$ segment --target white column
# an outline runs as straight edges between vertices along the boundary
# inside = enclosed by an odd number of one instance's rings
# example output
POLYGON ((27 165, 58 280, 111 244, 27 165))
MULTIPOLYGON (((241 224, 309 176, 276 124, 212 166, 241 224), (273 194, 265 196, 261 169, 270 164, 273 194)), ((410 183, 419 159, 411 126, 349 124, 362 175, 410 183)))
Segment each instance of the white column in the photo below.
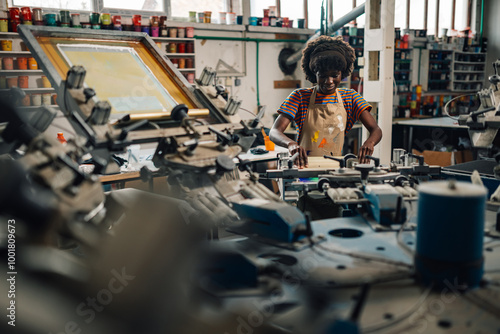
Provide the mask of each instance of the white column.
MULTIPOLYGON (((377 120, 378 124, 382 130, 383 137, 380 143, 375 147, 374 156, 379 157, 382 164, 389 164, 391 159, 392 139, 393 91, 394 67, 394 20, 395 0, 366 0, 366 17, 364 41, 364 81, 363 97, 375 107, 378 106, 378 115, 377 120)), ((368 135, 367 129, 363 128, 363 142, 367 139, 368 135)))

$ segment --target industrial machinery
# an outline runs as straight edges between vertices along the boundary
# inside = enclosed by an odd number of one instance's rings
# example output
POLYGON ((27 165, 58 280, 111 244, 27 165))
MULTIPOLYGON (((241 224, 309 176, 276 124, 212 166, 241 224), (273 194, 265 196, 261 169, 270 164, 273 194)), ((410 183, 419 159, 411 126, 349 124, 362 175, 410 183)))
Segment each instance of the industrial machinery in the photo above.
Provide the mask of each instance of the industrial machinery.
MULTIPOLYGON (((259 174, 252 171, 249 163, 236 158, 247 147, 259 125, 191 115, 192 109, 226 110, 195 96, 189 104, 171 103, 165 127, 149 129, 148 117, 120 116, 114 124, 107 122, 113 108, 104 105, 99 89, 90 94, 88 70, 67 65, 69 72, 58 84, 62 108, 79 135, 63 145, 43 132, 55 116, 49 109, 29 120, 12 107, 4 107, 8 120, 1 130, 1 172, 0 216, 6 224, 1 224, 0 247, 2 258, 9 267, 8 278, 0 283, 1 290, 15 292, 0 299, 8 320, 0 323, 1 332, 12 332, 13 323, 23 333, 73 332, 112 333, 387 333, 496 332, 500 327, 500 240, 488 231, 499 230, 495 213, 486 210, 486 191, 481 186, 459 182, 426 182, 434 168, 420 164, 383 167, 378 165, 356 164, 355 157, 334 158, 339 165, 315 171, 317 193, 331 201, 353 207, 352 215, 316 221, 259 183, 260 177, 281 177, 294 180, 312 171, 294 169, 293 157, 283 156, 283 168, 259 174), (110 170, 110 155, 133 143, 155 143, 154 163, 158 173, 168 178, 169 190, 156 193, 127 189, 103 192, 97 174, 110 170), (95 173, 82 172, 77 166, 87 154, 97 161, 95 173), (236 166, 250 174, 246 180, 235 176, 236 166)), ((29 32, 46 46, 58 44, 66 29, 21 27, 21 33, 55 82, 55 70, 36 41, 26 37, 29 32)), ((149 39, 142 34, 114 33, 114 37, 149 39)), ((90 43, 99 33, 89 33, 85 43, 90 43)), ((209 97, 212 89, 203 89, 209 97)))

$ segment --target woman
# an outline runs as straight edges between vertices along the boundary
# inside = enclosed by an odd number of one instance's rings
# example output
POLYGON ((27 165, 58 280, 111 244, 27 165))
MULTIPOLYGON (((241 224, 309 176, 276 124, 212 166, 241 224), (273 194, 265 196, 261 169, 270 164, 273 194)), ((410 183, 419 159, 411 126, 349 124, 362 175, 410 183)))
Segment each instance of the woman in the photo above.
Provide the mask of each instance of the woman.
POLYGON ((278 110, 279 115, 270 131, 270 138, 274 143, 283 147, 287 147, 292 155, 299 151, 299 156, 296 162, 299 168, 308 167, 307 156, 341 155, 345 135, 359 119, 371 134, 359 149, 358 159, 362 163, 368 163, 367 155, 373 154, 374 146, 379 143, 382 137, 382 131, 370 113, 371 107, 355 90, 344 88, 338 88, 341 80, 351 75, 355 58, 354 49, 347 43, 343 41, 341 36, 336 37, 322 36, 310 42, 303 51, 302 62, 302 68, 307 80, 315 84, 313 88, 303 88, 293 91, 278 110), (298 127, 298 138, 297 142, 287 137, 284 132, 293 119, 298 127))

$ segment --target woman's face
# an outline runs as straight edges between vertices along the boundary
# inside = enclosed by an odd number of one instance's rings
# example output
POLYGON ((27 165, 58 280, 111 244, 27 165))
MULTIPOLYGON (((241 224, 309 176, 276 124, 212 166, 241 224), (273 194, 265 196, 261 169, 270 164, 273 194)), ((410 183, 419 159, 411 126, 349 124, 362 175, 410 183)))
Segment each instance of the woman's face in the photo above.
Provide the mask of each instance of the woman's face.
POLYGON ((319 70, 316 74, 316 78, 319 92, 326 95, 333 94, 338 87, 341 81, 341 71, 331 70, 333 71, 320 72, 319 70))

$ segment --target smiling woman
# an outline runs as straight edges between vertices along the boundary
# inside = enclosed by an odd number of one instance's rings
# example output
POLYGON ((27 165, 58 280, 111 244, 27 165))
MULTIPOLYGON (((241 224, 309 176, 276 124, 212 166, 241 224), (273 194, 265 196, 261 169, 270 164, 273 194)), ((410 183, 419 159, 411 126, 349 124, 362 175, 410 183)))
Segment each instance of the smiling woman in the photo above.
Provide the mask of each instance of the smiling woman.
POLYGON ((341 36, 335 38, 327 36, 322 36, 309 42, 303 52, 302 63, 302 68, 307 80, 317 85, 311 88, 303 88, 293 91, 277 111, 279 115, 270 132, 270 138, 275 144, 288 148, 291 154, 299 153, 299 157, 296 161, 299 168, 308 167, 308 156, 341 155, 345 135, 352 127, 359 119, 371 134, 359 149, 358 159, 362 163, 369 162, 366 156, 372 154, 375 146, 381 139, 382 133, 375 120, 370 113, 371 107, 357 92, 351 89, 339 88, 341 80, 351 75, 355 58, 353 48, 343 40, 341 36), (283 133, 292 120, 296 122, 298 131, 298 138, 295 142, 283 133))

